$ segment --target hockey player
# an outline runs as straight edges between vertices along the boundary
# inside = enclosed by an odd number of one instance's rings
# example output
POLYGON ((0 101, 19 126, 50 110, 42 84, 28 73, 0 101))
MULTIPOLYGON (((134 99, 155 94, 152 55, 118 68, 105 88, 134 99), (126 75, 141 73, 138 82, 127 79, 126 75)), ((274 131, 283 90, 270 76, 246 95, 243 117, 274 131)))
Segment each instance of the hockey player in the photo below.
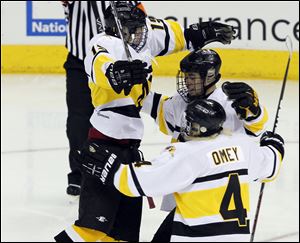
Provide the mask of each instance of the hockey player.
MULTIPOLYGON (((144 102, 143 111, 150 115, 156 122, 163 133, 172 136, 172 142, 181 141, 180 132, 181 117, 187 106, 190 102, 198 98, 208 98, 219 102, 225 110, 227 119, 223 125, 224 130, 231 133, 235 132, 240 133, 244 133, 254 136, 258 136, 264 131, 268 116, 266 108, 260 104, 256 93, 250 86, 245 83, 239 82, 233 83, 225 82, 222 88, 217 88, 216 85, 220 80, 221 77, 220 70, 222 62, 218 53, 210 49, 200 49, 192 52, 182 59, 180 66, 180 70, 177 76, 177 94, 171 97, 167 97, 151 91, 144 102)), ((171 223, 166 221, 173 219, 169 215, 159 228, 153 240, 155 242, 163 242, 168 241, 171 223)), ((165 211, 172 211, 175 207, 175 201, 173 195, 168 195, 163 198, 161 209, 165 211)))
POLYGON ((199 98, 209 98, 217 101, 222 105, 226 112, 226 120, 223 127, 231 132, 238 132, 250 134, 254 136, 260 135, 263 130, 268 119, 268 114, 266 109, 259 101, 257 94, 248 84, 241 82, 226 82, 219 88, 215 86, 219 82, 221 78, 220 70, 222 63, 221 59, 217 52, 211 49, 198 49, 190 53, 180 61, 180 70, 177 76, 177 93, 171 97, 164 96, 154 92, 150 92, 144 102, 142 111, 150 115, 156 122, 163 133, 167 135, 171 135, 173 142, 180 140, 180 127, 181 117, 189 102, 199 98))
POLYGON ((221 131, 226 117, 224 109, 218 102, 207 99, 200 99, 189 103, 182 120, 180 135, 183 142, 174 143, 166 148, 161 154, 149 162, 142 161, 131 164, 123 164, 124 158, 97 144, 90 144, 95 152, 93 156, 83 162, 83 168, 88 168, 87 163, 94 165, 97 170, 87 169, 83 172, 108 185, 113 185, 124 194, 131 197, 148 196, 157 196, 174 193, 176 201, 176 210, 172 224, 171 241, 207 242, 224 241, 250 241, 250 199, 249 182, 262 181, 266 182, 274 180, 279 171, 284 154, 284 140, 280 135, 265 131, 260 139, 260 146, 247 135, 239 133, 228 134, 221 131))
MULTIPOLYGON (((142 107, 144 99, 150 91, 152 79, 151 60, 156 56, 166 55, 187 49, 199 48, 213 41, 218 41, 224 44, 229 44, 233 38, 234 32, 232 26, 211 22, 205 22, 191 26, 185 30, 175 21, 166 21, 153 18, 147 18, 145 11, 141 4, 134 4, 128 1, 120 1, 115 3, 118 16, 122 24, 125 41, 129 44, 129 48, 133 61, 128 61, 110 6, 105 13, 105 34, 96 35, 90 42, 90 50, 85 59, 85 68, 90 80, 89 86, 91 90, 92 100, 95 109, 90 121, 93 127, 90 131, 87 145, 94 142, 124 156, 129 163, 140 159, 138 149, 143 133, 143 123, 139 113, 142 107)), ((123 195, 116 190, 108 187, 99 186, 99 181, 84 177, 81 188, 79 211, 79 219, 72 226, 55 237, 56 241, 106 241, 108 236, 112 240, 138 241, 142 209, 142 198, 131 198, 123 195)), ((81 155, 88 158, 90 153, 94 154, 92 147, 91 150, 82 149, 81 155)))

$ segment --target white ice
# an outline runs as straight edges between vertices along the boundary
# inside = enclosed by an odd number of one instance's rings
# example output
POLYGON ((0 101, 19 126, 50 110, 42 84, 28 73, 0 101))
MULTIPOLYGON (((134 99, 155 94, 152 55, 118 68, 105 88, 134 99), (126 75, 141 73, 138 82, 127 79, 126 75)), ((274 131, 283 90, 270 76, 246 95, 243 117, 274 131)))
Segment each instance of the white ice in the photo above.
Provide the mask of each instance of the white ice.
MULTIPOLYGON (((65 99, 65 77, 61 75, 25 75, 1 75, 1 241, 31 242, 46 241, 54 241, 52 237, 71 224, 76 220, 78 208, 78 200, 69 198, 65 192, 67 183, 68 163, 68 143, 65 133, 66 108, 65 99)), ((299 81, 288 81, 280 110, 278 126, 276 131, 284 137, 286 142, 286 152, 281 172, 276 180, 271 183, 266 184, 255 237, 255 241, 284 241, 299 242, 299 81)), ((246 81, 257 90, 261 102, 265 104, 270 114, 268 128, 272 130, 282 82, 278 81, 246 81)), ((160 133, 154 123, 149 117, 143 116, 146 128, 142 148, 145 158, 150 158, 161 151, 170 139, 160 133)), ((155 198, 157 208, 149 210, 145 200, 141 233, 141 241, 150 241, 155 231, 167 213, 159 210, 161 198, 155 198)), ((161 78, 154 78, 153 85, 154 90, 170 95, 175 94, 175 78, 161 78)), ((255 210, 260 184, 256 184, 252 189, 253 193, 251 201, 253 214, 255 210)))

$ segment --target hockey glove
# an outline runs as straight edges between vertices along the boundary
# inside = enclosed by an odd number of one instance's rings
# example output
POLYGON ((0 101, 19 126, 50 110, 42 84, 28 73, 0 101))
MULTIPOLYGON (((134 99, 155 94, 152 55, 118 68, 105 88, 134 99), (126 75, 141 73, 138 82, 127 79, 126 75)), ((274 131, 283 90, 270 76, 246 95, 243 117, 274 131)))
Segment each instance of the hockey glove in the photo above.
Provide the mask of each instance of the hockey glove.
POLYGON ((277 149, 280 153, 283 160, 284 154, 284 139, 278 134, 274 133, 270 131, 267 131, 263 133, 260 140, 260 146, 266 146, 270 145, 277 149))
POLYGON ((261 114, 261 110, 259 105, 259 101, 256 93, 248 84, 241 82, 229 83, 231 82, 225 82, 222 86, 222 88, 223 92, 227 95, 229 99, 233 101, 232 106, 235 110, 240 119, 245 119, 246 121, 250 121, 256 118, 261 114))
POLYGON ((190 25, 188 29, 185 29, 184 34, 187 44, 187 48, 190 49, 190 41, 194 49, 202 48, 203 47, 208 44, 212 42, 220 42, 224 44, 230 44, 231 42, 234 38, 235 31, 234 31, 232 26, 220 23, 214 22, 202 22, 200 25, 199 23, 190 25))
POLYGON ((104 147, 93 142, 88 142, 84 144, 82 151, 78 151, 76 160, 81 166, 81 172, 88 176, 90 176, 98 179, 105 185, 112 185, 115 172, 119 169, 120 163, 117 155, 109 151, 104 147))
POLYGON ((147 78, 148 74, 152 72, 151 66, 147 69, 147 63, 140 60, 135 60, 131 62, 127 61, 117 61, 114 63, 109 65, 107 69, 105 74, 109 81, 114 91, 119 94, 124 90, 124 95, 128 96, 132 88, 136 84, 142 84, 147 82, 147 78))

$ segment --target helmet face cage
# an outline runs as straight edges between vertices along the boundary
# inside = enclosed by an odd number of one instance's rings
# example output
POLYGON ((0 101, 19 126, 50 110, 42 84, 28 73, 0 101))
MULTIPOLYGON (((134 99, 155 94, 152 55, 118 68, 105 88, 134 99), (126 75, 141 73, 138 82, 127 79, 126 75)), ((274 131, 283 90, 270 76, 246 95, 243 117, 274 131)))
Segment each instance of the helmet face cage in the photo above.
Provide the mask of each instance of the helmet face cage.
MULTIPOLYGON (((123 29, 124 38, 127 43, 139 53, 145 45, 147 40, 148 34, 148 29, 146 23, 146 14, 141 6, 140 9, 139 5, 135 5, 132 3, 124 1, 116 2, 116 9, 118 13, 118 16, 122 25, 123 29)), ((105 17, 106 32, 115 36, 120 37, 111 7, 110 5, 106 10, 105 17)))
POLYGON ((186 73, 179 70, 178 74, 177 75, 177 91, 185 101, 185 102, 189 103, 190 102, 194 99, 198 97, 202 97, 205 92, 204 82, 201 78, 200 74, 195 72, 186 72, 186 73))
POLYGON ((148 29, 146 25, 145 23, 145 25, 129 29, 128 26, 124 25, 123 28, 124 37, 126 42, 134 49, 138 52, 140 52, 143 47, 145 46, 147 39, 148 33, 148 29))

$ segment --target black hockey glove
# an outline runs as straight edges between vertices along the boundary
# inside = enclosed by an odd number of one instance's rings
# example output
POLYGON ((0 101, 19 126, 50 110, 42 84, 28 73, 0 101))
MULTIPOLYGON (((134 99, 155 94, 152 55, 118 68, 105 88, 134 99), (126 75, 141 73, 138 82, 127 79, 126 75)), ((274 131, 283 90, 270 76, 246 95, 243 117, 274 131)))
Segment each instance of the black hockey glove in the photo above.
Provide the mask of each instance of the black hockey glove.
POLYGON ((188 49, 190 49, 190 41, 194 49, 202 48, 203 47, 208 44, 212 42, 220 42, 224 44, 230 44, 234 37, 235 32, 232 26, 220 23, 214 22, 202 22, 200 25, 199 23, 190 25, 188 29, 185 29, 184 34, 187 44, 188 49))
POLYGON ((225 82, 222 86, 222 88, 223 92, 227 95, 229 99, 233 101, 232 106, 235 110, 240 119, 245 119, 246 121, 250 121, 256 118, 261 114, 261 110, 259 105, 259 101, 256 93, 248 84, 241 82, 229 83, 231 82, 225 82))
POLYGON ((117 155, 109 151, 104 147, 93 142, 88 142, 84 144, 82 151, 78 151, 76 160, 81 166, 81 172, 87 175, 98 179, 105 185, 112 185, 115 172, 119 169, 120 163, 117 155))
POLYGON ((152 70, 151 65, 148 69, 147 67, 147 63, 140 60, 135 60, 131 62, 127 61, 117 61, 109 66, 105 74, 109 81, 114 91, 119 94, 124 90, 124 94, 127 96, 130 92, 132 88, 135 84, 142 84, 147 82, 147 78, 148 74, 152 72, 152 70))
POLYGON ((263 133, 260 139, 260 146, 266 146, 270 145, 277 149, 280 153, 283 160, 284 154, 284 139, 278 134, 274 133, 270 131, 267 131, 263 133))

